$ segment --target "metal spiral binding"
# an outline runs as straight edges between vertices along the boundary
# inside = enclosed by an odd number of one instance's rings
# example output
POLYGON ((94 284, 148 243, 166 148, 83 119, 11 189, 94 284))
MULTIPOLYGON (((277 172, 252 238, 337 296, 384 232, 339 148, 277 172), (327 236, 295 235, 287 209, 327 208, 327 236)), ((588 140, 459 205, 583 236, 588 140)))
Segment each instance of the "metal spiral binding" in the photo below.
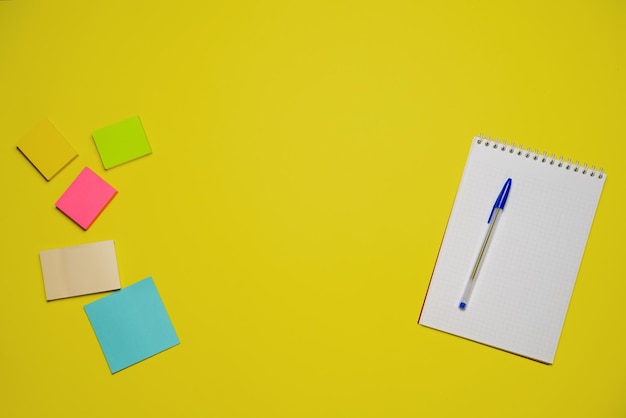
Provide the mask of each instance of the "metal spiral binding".
POLYGON ((595 164, 589 169, 587 163, 583 163, 582 168, 578 160, 573 165, 571 158, 564 162, 564 156, 560 156, 557 160, 554 153, 549 156, 547 152, 540 153, 537 149, 533 152, 530 147, 525 148, 521 143, 518 147, 513 141, 509 146, 506 140, 500 141, 499 137, 493 140, 488 136, 484 136, 482 133, 478 135, 477 144, 483 144, 494 149, 498 149, 503 152, 507 151, 512 154, 544 164, 548 163, 551 165, 555 165, 560 168, 577 173, 579 172, 586 175, 600 179, 604 178, 604 172, 602 167, 597 171, 595 164))

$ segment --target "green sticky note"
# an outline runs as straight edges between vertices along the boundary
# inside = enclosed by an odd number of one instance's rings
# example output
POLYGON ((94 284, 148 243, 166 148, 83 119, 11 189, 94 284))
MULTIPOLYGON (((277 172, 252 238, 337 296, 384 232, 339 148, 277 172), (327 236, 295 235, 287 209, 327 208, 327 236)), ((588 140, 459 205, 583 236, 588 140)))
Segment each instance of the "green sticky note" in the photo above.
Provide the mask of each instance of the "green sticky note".
POLYGON ((93 132, 92 135, 105 169, 108 169, 138 158, 151 154, 152 151, 139 117, 135 116, 100 129, 93 132))

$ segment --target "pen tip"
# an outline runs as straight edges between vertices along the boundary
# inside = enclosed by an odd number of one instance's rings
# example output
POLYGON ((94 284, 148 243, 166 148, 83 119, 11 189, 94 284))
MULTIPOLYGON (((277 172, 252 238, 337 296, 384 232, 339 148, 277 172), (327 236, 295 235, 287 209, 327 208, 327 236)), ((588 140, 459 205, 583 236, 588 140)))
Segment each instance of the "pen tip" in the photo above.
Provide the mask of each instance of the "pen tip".
POLYGON ((461 302, 459 306, 460 309, 464 310, 466 308, 466 304, 465 302, 461 302))

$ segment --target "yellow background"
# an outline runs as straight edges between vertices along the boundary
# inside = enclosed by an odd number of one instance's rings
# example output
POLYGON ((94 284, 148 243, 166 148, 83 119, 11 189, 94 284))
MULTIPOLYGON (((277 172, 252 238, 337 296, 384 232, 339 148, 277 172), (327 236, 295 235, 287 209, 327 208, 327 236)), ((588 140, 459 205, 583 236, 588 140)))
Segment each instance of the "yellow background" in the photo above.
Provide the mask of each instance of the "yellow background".
POLYGON ((425 417, 470 416, 474 417, 533 416, 618 417, 626 416, 626 359, 624 253, 626 70, 626 3, 622 1, 429 2, 407 1, 54 1, 0 0, 0 179, 2 193, 0 287, 1 338, 0 343, 0 416, 425 417), (604 167, 608 174, 553 366, 548 366, 416 325, 472 136, 480 132, 604 167), (82 307, 102 294, 45 303, 38 251, 108 239, 115 240, 123 287, 152 274, 180 338, 180 345, 112 376, 82 307), (90 166, 120 192, 87 233, 55 209, 54 203, 84 166, 90 166), (15 147, 18 140, 43 118, 49 118, 81 155, 48 184, 15 147), (133 115, 140 115, 154 154, 104 172, 90 132, 133 115))

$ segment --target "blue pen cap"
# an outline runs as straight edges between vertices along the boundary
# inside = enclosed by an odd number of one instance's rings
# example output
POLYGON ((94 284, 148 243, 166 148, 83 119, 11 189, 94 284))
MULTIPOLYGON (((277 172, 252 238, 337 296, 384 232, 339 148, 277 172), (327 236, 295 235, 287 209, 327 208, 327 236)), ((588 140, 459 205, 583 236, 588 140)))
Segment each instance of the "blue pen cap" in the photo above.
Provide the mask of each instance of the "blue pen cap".
POLYGON ((497 207, 503 210, 506 203, 511 186, 512 182, 512 178, 508 178, 505 183, 495 202, 488 220, 488 223, 490 223, 494 212, 497 207))

